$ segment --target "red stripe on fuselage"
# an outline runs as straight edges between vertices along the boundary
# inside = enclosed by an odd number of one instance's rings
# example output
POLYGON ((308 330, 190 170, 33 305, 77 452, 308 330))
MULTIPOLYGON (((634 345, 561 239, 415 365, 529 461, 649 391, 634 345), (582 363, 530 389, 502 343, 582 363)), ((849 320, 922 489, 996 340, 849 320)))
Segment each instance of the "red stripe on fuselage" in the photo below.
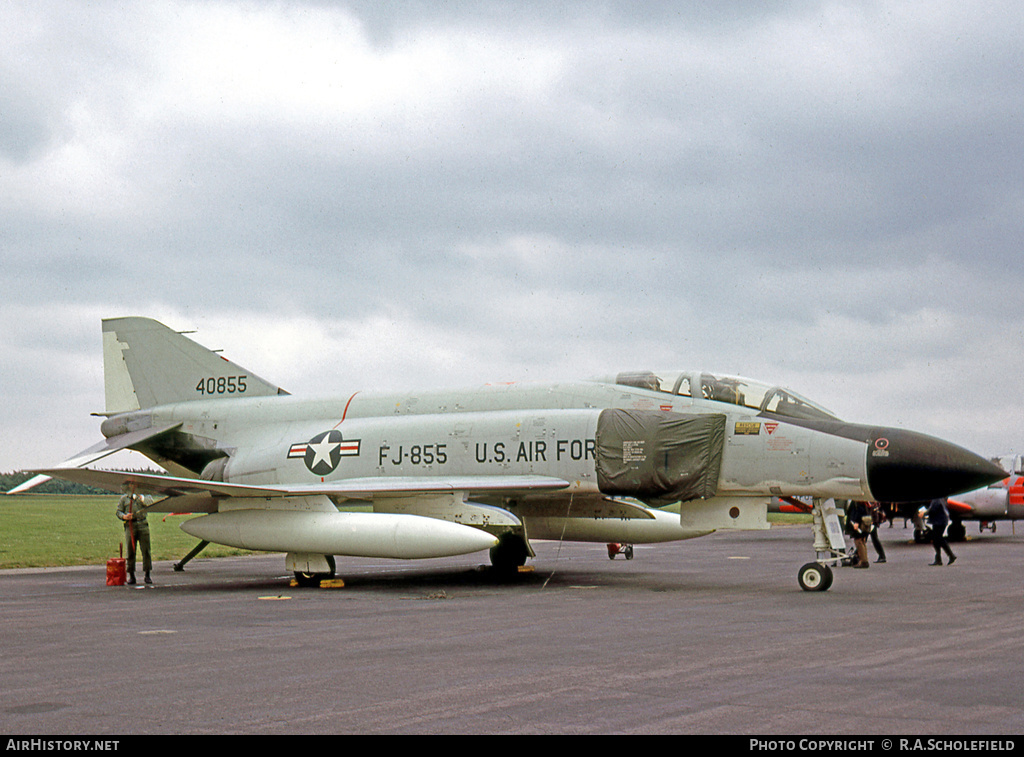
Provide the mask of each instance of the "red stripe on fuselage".
POLYGON ((351 403, 354 398, 359 392, 357 391, 351 395, 347 402, 344 410, 342 419, 336 424, 334 428, 336 428, 341 425, 344 421, 347 415, 348 410, 351 403))

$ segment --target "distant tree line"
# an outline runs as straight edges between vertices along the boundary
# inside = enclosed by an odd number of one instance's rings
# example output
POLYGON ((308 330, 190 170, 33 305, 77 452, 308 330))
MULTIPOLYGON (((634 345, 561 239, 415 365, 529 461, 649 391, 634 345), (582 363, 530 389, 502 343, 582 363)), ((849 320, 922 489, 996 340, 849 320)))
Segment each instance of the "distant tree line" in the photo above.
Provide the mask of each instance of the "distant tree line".
MULTIPOLYGON (((26 493, 72 495, 108 495, 112 493, 108 490, 93 487, 56 478, 51 479, 31 489, 26 493)), ((0 492, 6 492, 33 477, 32 473, 17 471, 19 472, 0 473, 0 492)), ((151 473, 158 473, 162 471, 139 469, 128 472, 151 473)))

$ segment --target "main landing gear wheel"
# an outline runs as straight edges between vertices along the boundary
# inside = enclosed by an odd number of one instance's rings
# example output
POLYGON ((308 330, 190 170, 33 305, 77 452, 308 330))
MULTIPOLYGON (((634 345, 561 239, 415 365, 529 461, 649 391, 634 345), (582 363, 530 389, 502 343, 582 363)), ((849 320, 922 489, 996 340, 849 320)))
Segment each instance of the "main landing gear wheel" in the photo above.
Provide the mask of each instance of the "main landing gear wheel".
POLYGON ((306 588, 319 588, 321 581, 330 577, 329 574, 297 572, 294 575, 296 583, 299 587, 306 588))
POLYGON ((803 565, 799 571, 798 576, 798 581, 802 589, 806 591, 826 591, 832 585, 833 579, 833 574, 831 568, 820 563, 814 562, 803 565))
POLYGON ((321 581, 330 579, 334 577, 336 572, 336 563, 333 555, 324 555, 331 570, 327 573, 312 573, 297 571, 294 574, 297 585, 304 588, 319 588, 321 581))
POLYGON ((499 544, 490 549, 490 556, 493 568, 500 574, 510 574, 518 572, 518 568, 525 564, 529 556, 529 549, 524 539, 517 534, 507 533, 499 538, 499 544))

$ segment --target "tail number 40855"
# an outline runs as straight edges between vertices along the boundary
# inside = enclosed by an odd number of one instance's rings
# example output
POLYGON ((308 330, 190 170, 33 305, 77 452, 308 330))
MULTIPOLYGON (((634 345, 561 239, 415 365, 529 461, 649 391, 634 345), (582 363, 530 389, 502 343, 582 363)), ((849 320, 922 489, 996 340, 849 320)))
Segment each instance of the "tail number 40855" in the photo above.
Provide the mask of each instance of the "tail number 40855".
POLYGON ((238 376, 231 376, 209 377, 200 379, 195 388, 198 394, 206 395, 244 393, 247 387, 246 383, 247 375, 240 375, 238 376))

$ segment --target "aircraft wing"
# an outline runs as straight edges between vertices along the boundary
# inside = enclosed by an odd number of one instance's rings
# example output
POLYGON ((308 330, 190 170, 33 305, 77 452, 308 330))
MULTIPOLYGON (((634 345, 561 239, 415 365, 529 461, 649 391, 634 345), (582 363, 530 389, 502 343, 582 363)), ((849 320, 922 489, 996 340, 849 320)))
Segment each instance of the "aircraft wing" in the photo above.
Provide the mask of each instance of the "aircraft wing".
MULTIPOLYGON (((63 462, 57 467, 51 470, 61 472, 35 471, 37 475, 10 490, 6 494, 18 494, 29 490, 55 477, 82 483, 86 482, 63 475, 65 471, 78 469, 112 454, 179 428, 181 422, 154 428, 148 428, 119 435, 110 439, 106 439, 86 449, 63 462)), ((99 484, 97 488, 109 488, 99 484)))
POLYGON ((119 493, 124 483, 136 484, 137 493, 144 494, 164 495, 169 497, 184 496, 199 493, 205 493, 215 496, 233 496, 262 497, 287 496, 287 492, 279 488, 251 486, 224 483, 152 473, 79 468, 58 467, 33 471, 37 474, 51 478, 60 478, 82 484, 119 493))
POLYGON ((168 496, 150 509, 154 512, 216 512, 218 499, 238 497, 259 498, 275 498, 326 495, 347 499, 368 500, 390 497, 407 497, 419 494, 439 494, 460 491, 492 494, 551 491, 569 487, 569 482, 558 478, 532 475, 427 477, 382 477, 360 478, 303 485, 246 485, 147 473, 59 467, 32 472, 49 477, 56 477, 116 492, 126 483, 134 484, 138 493, 168 496))
POLYGON ((555 477, 532 475, 506 475, 502 476, 405 477, 383 477, 359 478, 302 487, 304 493, 325 493, 352 499, 372 499, 378 497, 405 496, 421 493, 441 493, 458 491, 475 492, 492 494, 551 491, 570 487, 569 482, 555 477))

